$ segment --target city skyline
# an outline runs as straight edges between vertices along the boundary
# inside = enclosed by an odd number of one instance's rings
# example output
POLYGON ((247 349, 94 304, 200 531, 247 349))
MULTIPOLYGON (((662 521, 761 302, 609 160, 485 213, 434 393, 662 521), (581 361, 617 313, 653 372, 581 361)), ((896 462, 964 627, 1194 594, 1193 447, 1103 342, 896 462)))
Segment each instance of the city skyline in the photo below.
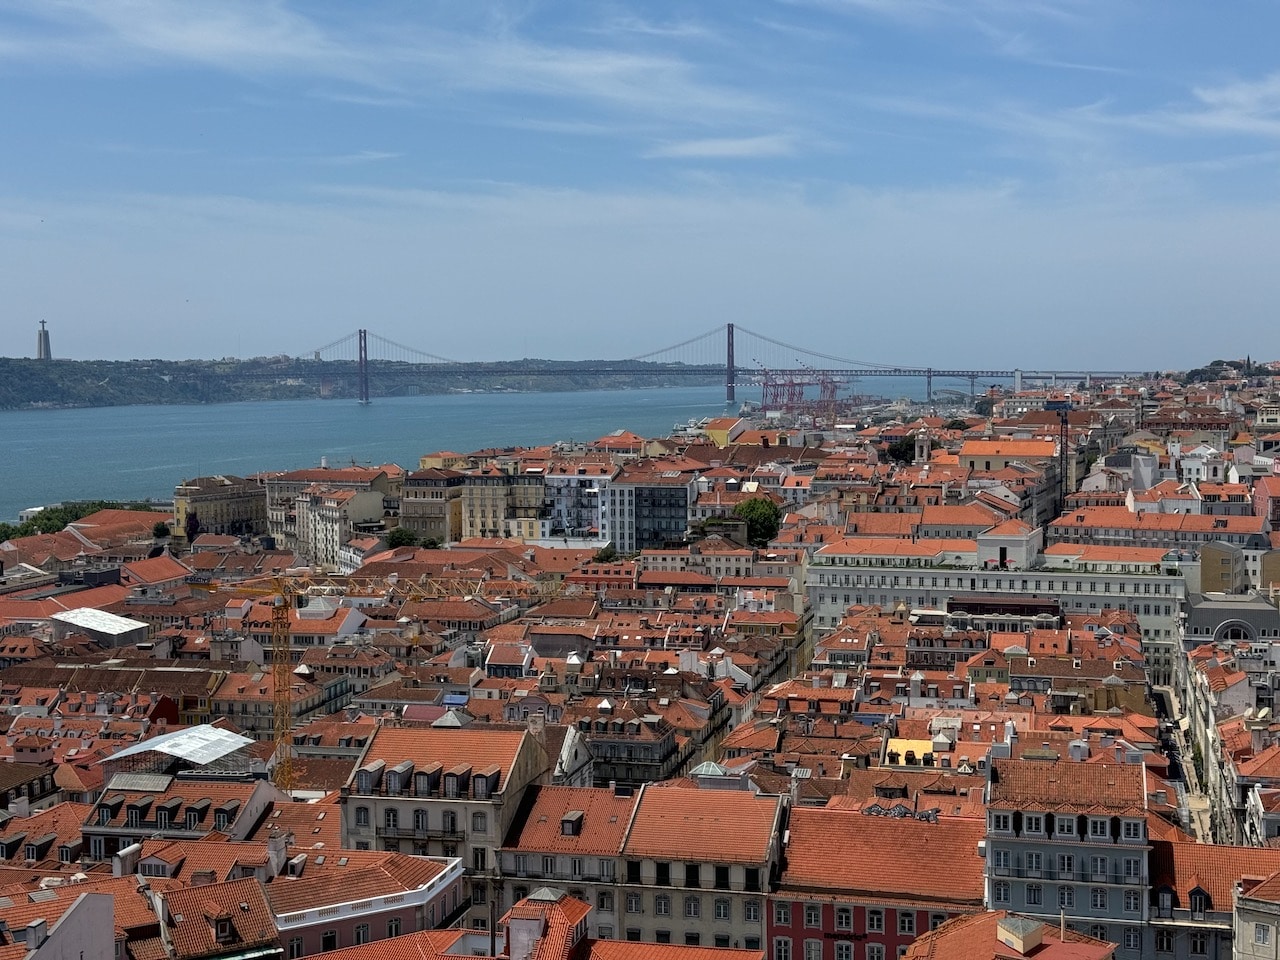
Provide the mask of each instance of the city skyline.
POLYGON ((0 69, 14 94, 0 108, 12 145, 0 162, 0 253, 12 269, 7 302, 17 355, 27 355, 37 323, 48 321, 57 357, 119 359, 297 354, 362 327, 458 359, 631 356, 729 321, 846 356, 898 363, 1095 366, 1187 368, 1220 355, 1268 358, 1268 306, 1280 291, 1268 254, 1280 241, 1275 199, 1280 73, 1270 42, 1280 13, 1256 4, 1234 20, 1209 10, 1139 4, 830 0, 704 5, 371 5, 223 3, 201 10, 149 0, 131 3, 10 3, 0 6, 0 69), (1197 334, 1228 328, 1207 345, 1197 334))

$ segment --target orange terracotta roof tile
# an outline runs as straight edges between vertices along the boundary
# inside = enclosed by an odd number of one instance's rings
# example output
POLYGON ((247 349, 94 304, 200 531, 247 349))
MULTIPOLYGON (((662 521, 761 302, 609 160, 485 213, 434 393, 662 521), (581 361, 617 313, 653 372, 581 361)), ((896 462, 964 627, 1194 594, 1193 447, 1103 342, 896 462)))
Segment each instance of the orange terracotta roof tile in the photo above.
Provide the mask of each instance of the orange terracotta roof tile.
POLYGON ((760 864, 768 860, 771 844, 776 843, 781 813, 781 798, 722 791, 666 791, 642 789, 633 821, 626 835, 622 851, 623 856, 662 859, 681 859, 760 864))

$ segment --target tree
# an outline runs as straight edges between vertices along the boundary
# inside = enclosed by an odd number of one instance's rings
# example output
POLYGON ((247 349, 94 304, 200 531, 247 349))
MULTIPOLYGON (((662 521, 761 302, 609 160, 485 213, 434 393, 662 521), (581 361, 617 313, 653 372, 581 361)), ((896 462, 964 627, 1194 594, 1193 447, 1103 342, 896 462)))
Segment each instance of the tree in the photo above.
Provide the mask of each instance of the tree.
POLYGON ((193 543, 196 538, 200 535, 201 525, 196 510, 189 510, 186 517, 184 527, 185 538, 188 544, 193 543))
POLYGON ((401 526, 397 526, 389 532, 385 539, 388 547, 392 548, 411 547, 417 545, 418 539, 415 533, 407 528, 401 526))
POLYGON ((615 547, 610 543, 598 551, 593 558, 593 562, 598 563, 609 563, 615 561, 619 555, 615 547))
POLYGON ((889 444, 886 450, 886 454, 890 459, 899 463, 910 464, 915 460, 915 435, 909 435, 889 444))
POLYGON ((741 502, 733 509, 733 515, 747 523, 748 539, 753 546, 765 546, 777 536, 782 514, 780 508, 773 500, 762 497, 755 497, 741 502))
POLYGON ((989 417, 993 414, 994 402, 990 397, 979 397, 974 404, 974 410, 977 415, 984 417, 989 417))
POLYGON ((944 429, 953 430, 966 430, 968 426, 967 422, 960 418, 953 418, 944 425, 944 429))
POLYGON ((165 539, 171 536, 171 530, 167 523, 160 521, 153 526, 152 535, 154 539, 165 539))

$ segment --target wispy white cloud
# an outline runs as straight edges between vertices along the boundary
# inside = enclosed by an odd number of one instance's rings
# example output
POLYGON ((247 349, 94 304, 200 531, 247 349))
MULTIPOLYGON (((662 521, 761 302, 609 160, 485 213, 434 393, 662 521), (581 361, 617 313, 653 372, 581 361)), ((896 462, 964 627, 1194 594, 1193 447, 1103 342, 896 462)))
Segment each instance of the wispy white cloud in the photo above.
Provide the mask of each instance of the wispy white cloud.
POLYGON ((404 154, 397 152, 393 152, 369 150, 363 150, 357 152, 316 158, 316 162, 330 165, 345 166, 382 161, 401 158, 404 154))
MULTIPOLYGON (((484 22, 460 26, 418 18, 367 28, 358 17, 338 29, 307 17, 277 0, 228 0, 213 6, 194 6, 169 0, 65 0, 61 3, 25 0, 28 28, 0 41, 0 56, 46 61, 56 58, 113 69, 168 60, 250 75, 289 74, 349 82, 367 89, 318 95, 355 104, 394 106, 473 93, 554 98, 683 123, 706 123, 778 110, 768 97, 758 92, 717 84, 704 78, 697 64, 658 42, 653 50, 601 42, 591 45, 536 39, 521 31, 520 17, 494 15, 484 22)), ((634 17, 611 20, 612 30, 659 41, 711 35, 693 23, 655 24, 634 17)))
POLYGON ((662 145, 647 152, 645 156, 652 158, 695 159, 763 158, 789 156, 796 152, 795 138, 789 134, 770 134, 740 138, 708 138, 682 141, 662 145))
POLYGON ((403 108, 415 106, 415 101, 409 97, 399 96, 380 96, 347 92, 338 92, 323 90, 317 90, 312 93, 313 97, 331 102, 362 107, 393 108, 403 108))
POLYGON ((653 22, 637 16, 621 16, 609 20, 601 25, 587 28, 585 32, 591 34, 614 35, 634 35, 674 39, 719 40, 719 34, 706 25, 687 20, 665 23, 653 22))

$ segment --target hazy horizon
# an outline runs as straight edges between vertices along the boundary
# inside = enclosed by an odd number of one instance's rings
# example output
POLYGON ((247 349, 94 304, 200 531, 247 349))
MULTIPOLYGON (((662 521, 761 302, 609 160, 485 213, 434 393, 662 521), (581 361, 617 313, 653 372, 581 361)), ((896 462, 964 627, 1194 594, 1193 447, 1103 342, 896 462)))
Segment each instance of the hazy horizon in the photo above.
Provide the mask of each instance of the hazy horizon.
POLYGON ((38 321, 48 321, 55 359, 296 357, 359 329, 461 361, 632 357, 731 321, 812 350, 881 362, 939 367, 1185 369, 1218 357, 1280 357, 1270 341, 1280 286, 1274 251, 1280 248, 1280 7, 1251 2, 1228 8, 1086 0, 742 0, 738 3, 338 2, 227 0, 195 6, 170 0, 0 1, 0 119, 8 135, 0 163, 0 257, 6 265, 4 355, 34 356, 38 321))

